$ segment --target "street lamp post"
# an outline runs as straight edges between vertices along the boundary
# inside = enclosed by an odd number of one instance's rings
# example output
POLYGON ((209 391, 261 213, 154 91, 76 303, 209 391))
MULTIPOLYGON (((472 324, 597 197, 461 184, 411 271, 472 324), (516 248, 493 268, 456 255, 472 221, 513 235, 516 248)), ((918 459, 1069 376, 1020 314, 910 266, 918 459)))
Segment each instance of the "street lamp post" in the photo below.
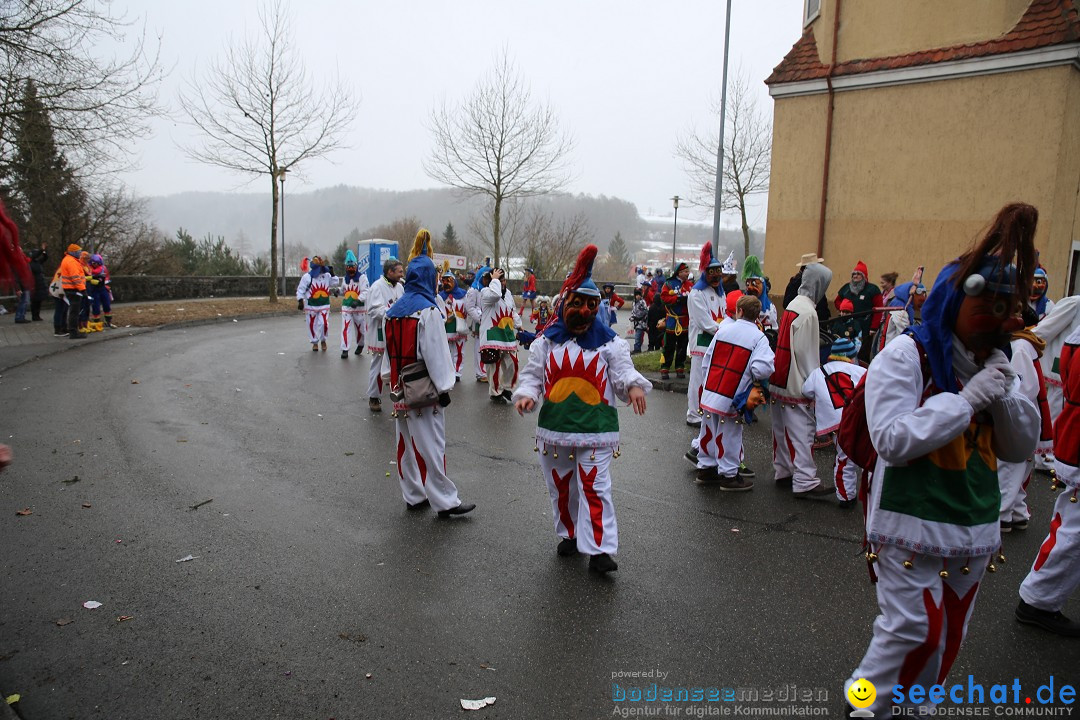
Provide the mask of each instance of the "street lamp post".
POLYGON ((284 297, 286 293, 286 288, 285 271, 286 267, 285 256, 285 215, 284 184, 287 171, 288 172, 287 168, 280 168, 277 173, 277 177, 280 183, 281 223, 281 258, 280 262, 281 274, 281 293, 284 297))
POLYGON ((672 251, 672 260, 671 267, 673 274, 676 264, 676 247, 677 225, 677 212, 678 210, 680 197, 676 195, 671 198, 673 202, 674 210, 673 242, 672 251))
POLYGON ((718 248, 720 223, 722 208, 722 180, 723 174, 726 113, 726 103, 728 68, 731 7, 731 0, 727 0, 727 6, 725 18, 725 32, 720 123, 719 138, 716 168, 714 209, 712 242, 714 250, 718 248))

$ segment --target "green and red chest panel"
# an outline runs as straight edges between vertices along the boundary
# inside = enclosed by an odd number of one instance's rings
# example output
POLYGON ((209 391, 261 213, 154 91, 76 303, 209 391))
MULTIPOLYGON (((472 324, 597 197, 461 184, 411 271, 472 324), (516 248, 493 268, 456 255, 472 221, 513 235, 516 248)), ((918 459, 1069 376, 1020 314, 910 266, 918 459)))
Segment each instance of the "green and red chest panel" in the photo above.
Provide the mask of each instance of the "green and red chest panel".
POLYGON ((351 280, 346 279, 342 287, 342 310, 364 310, 364 303, 359 297, 361 290, 360 283, 358 277, 351 280))
POLYGON ((617 445, 619 426, 614 393, 609 382, 609 368, 600 350, 583 350, 573 340, 550 349, 545 362, 544 400, 538 416, 537 438, 545 442, 586 447, 604 447, 617 445))
POLYGON ((310 281, 309 290, 309 294, 306 300, 306 306, 312 308, 320 308, 329 307, 330 303, 331 276, 325 273, 310 281))
POLYGON ((513 308, 503 300, 491 311, 485 313, 482 319, 481 328, 483 335, 480 349, 487 349, 491 348, 508 351, 516 350, 517 346, 516 326, 513 308))

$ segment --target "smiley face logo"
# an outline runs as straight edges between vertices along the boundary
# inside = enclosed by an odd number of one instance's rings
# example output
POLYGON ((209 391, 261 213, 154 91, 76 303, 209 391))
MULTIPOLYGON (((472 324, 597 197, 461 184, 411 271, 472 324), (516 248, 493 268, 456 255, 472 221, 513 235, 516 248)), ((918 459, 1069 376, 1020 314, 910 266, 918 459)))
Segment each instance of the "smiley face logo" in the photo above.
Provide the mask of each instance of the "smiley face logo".
POLYGON ((847 697, 851 705, 856 708, 864 709, 870 706, 876 698, 876 689, 874 685, 864 678, 860 678, 855 682, 850 685, 847 691, 847 697))

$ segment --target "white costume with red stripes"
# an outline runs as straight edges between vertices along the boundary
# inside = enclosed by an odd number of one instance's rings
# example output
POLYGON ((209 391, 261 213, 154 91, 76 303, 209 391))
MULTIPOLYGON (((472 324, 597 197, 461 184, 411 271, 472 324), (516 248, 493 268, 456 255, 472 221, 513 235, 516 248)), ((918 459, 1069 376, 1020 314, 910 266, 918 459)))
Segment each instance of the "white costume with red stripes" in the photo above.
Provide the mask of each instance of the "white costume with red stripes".
POLYGON ((703 379, 703 359, 712 339, 724 317, 724 293, 710 286, 700 289, 695 285, 688 297, 689 331, 689 353, 691 357, 686 421, 695 425, 702 421, 699 405, 703 379))
POLYGON ((359 351, 363 350, 366 321, 366 309, 365 305, 369 288, 369 284, 366 274, 360 273, 350 277, 347 272, 341 279, 342 304, 340 312, 342 317, 342 324, 341 351, 348 352, 354 335, 355 337, 355 346, 359 351))
POLYGON ((1076 328, 1069 335, 1061 351, 1059 367, 1063 383, 1063 409, 1054 426, 1055 470, 1058 478, 1067 488, 1060 492, 1055 505, 1048 535, 1044 541, 1029 573, 1020 587, 1020 597, 1027 603, 1039 609, 1054 612, 1061 611, 1070 595, 1080 584, 1080 328, 1076 328))
POLYGON ((503 284, 497 279, 492 279, 488 286, 480 290, 479 303, 482 312, 479 331, 479 350, 495 350, 499 352, 497 363, 485 363, 485 371, 489 384, 489 396, 501 395, 505 390, 513 390, 518 380, 518 366, 516 330, 520 327, 521 323, 512 294, 507 289, 504 293, 503 284))
POLYGON ((296 292, 296 300, 303 300, 306 313, 310 341, 314 346, 321 341, 325 341, 328 335, 328 316, 330 308, 330 291, 335 283, 335 277, 325 270, 313 279, 309 271, 302 276, 296 292))
POLYGON ((474 373, 477 380, 487 381, 487 372, 480 358, 480 348, 481 340, 479 334, 480 322, 483 314, 480 305, 480 290, 471 286, 466 291, 464 302, 467 323, 470 333, 474 338, 473 347, 474 373))
MULTIPOLYGON (((1034 328, 1035 334, 1045 340, 1047 344, 1040 361, 1047 387, 1047 399, 1052 422, 1056 422, 1063 406, 1063 393, 1061 376, 1059 371, 1061 351, 1066 339, 1076 328, 1080 327, 1080 294, 1064 298, 1054 305, 1053 311, 1048 313, 1034 328)), ((1053 455, 1045 458, 1041 453, 1036 459, 1036 467, 1048 471, 1053 465, 1053 455)))
POLYGON ((457 299, 450 293, 444 298, 446 319, 444 325, 446 337, 456 378, 460 380, 466 341, 468 336, 466 320, 465 298, 457 299))
POLYGON ((782 317, 775 354, 775 370, 770 380, 770 392, 772 396, 773 468, 775 478, 792 478, 793 492, 805 492, 821 485, 811 451, 816 424, 811 401, 802 396, 802 392, 806 379, 820 364, 819 345, 819 324, 815 303, 805 295, 799 295, 790 302, 782 317))
POLYGON ((754 381, 767 381, 773 370, 774 355, 765 336, 754 322, 729 319, 718 327, 703 358, 703 382, 701 395, 702 423, 698 438, 698 469, 715 468, 719 475, 730 478, 737 474, 742 455, 743 424, 733 406, 733 399, 748 389, 754 381))
MULTIPOLYGON (((843 408, 847 405, 866 370, 853 361, 831 360, 810 374, 803 386, 803 395, 814 403, 817 435, 823 435, 836 431, 839 427, 842 417, 843 408)), ((835 440, 836 454, 833 474, 836 486, 836 495, 841 501, 854 500, 857 496, 858 479, 861 469, 850 460, 835 440)))
MULTIPOLYGON (((867 370, 865 392, 867 427, 878 455, 867 503, 866 533, 870 551, 876 554, 877 594, 881 614, 874 623, 873 638, 862 661, 844 687, 863 677, 882 690, 870 709, 876 713, 888 712, 893 685, 942 684, 961 647, 981 577, 1000 542, 995 455, 1016 461, 1029 455, 1039 435, 1039 414, 1036 405, 1013 388, 977 415, 967 400, 954 392, 931 393, 929 377, 924 377, 921 354, 914 340, 905 334, 885 346, 867 370)), ((954 358, 966 354, 969 367, 979 367, 954 337, 954 358)), ((955 361, 953 369, 961 386, 971 379, 955 361)))
POLYGON ((367 299, 367 329, 365 333, 368 351, 372 355, 369 375, 368 398, 378 398, 382 395, 383 384, 381 375, 382 357, 385 347, 384 328, 386 313, 396 300, 404 294, 404 286, 401 282, 391 285, 385 276, 381 276, 369 287, 367 299))
POLYGON ((576 538, 578 551, 589 555, 614 554, 618 551, 617 526, 612 498, 610 463, 619 442, 617 400, 627 402, 629 388, 640 387, 647 393, 653 386, 633 367, 628 344, 617 336, 595 350, 582 349, 574 339, 557 345, 541 334, 531 344, 529 359, 512 399, 530 398, 540 407, 536 437, 540 453, 540 462, 551 498, 556 535, 562 538, 576 538))

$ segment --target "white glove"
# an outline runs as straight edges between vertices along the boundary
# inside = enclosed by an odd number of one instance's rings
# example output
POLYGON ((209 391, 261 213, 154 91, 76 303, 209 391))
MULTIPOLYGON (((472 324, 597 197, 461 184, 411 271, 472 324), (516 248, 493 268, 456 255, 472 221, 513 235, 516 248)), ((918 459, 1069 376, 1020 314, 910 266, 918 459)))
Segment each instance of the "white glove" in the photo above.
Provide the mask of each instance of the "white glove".
POLYGON ((985 367, 976 373, 960 392, 960 396, 967 400, 974 410, 978 412, 986 408, 990 403, 1003 397, 1006 392, 1006 378, 999 368, 993 367, 985 367))
POLYGON ((1002 351, 995 349, 993 352, 983 364, 983 368, 995 368, 1002 372, 1006 380, 1006 389, 1010 388, 1016 376, 1016 372, 1009 360, 1002 351))

